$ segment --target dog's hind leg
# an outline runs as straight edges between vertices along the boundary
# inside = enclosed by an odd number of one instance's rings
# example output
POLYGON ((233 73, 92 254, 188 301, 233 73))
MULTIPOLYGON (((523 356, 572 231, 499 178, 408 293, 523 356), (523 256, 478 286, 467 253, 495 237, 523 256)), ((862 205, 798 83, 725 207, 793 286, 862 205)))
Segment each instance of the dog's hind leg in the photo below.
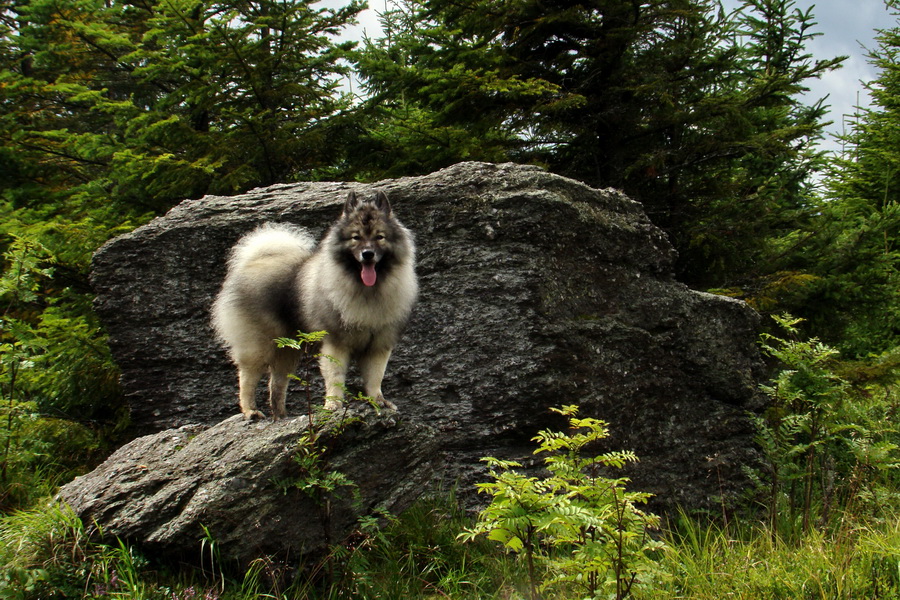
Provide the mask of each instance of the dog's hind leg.
POLYGON ((379 405, 390 409, 396 410, 396 405, 384 398, 381 388, 382 382, 391 353, 391 349, 372 350, 360 358, 360 368, 365 389, 366 395, 370 397, 379 405))
POLYGON ((269 377, 269 400, 274 421, 286 417, 286 410, 285 406, 288 378, 286 373, 278 372, 274 368, 270 368, 269 377))
POLYGON ((320 360, 320 368, 325 384, 325 408, 329 410, 337 410, 341 408, 344 396, 346 375, 350 358, 350 353, 348 349, 342 346, 330 343, 327 335, 322 344, 320 360))
POLYGON ((296 369, 298 364, 298 357, 295 351, 288 349, 279 349, 272 364, 269 368, 269 399, 274 421, 286 417, 285 401, 289 377, 296 369))
POLYGON ((255 395, 257 386, 265 369, 256 365, 251 366, 242 364, 238 366, 239 378, 239 400, 241 412, 247 420, 259 418, 264 418, 264 414, 257 410, 255 395))

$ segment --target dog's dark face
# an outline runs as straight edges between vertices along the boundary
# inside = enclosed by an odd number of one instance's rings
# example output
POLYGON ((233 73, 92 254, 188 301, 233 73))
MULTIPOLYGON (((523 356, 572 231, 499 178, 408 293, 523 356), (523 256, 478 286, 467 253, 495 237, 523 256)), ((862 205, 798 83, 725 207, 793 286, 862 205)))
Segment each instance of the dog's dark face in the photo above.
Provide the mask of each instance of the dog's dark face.
POLYGON ((385 194, 379 191, 372 200, 360 200, 354 192, 349 192, 339 224, 340 250, 345 266, 356 274, 364 285, 368 287, 375 286, 380 278, 387 274, 394 256, 396 237, 395 226, 392 221, 390 204, 385 194))

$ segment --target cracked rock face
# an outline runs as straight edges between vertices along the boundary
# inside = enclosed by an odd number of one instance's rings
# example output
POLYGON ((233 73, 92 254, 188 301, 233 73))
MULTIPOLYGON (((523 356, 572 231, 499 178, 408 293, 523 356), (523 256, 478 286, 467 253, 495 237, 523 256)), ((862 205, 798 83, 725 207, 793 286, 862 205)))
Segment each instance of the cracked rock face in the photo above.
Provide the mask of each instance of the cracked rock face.
MULTIPOLYGON (((534 467, 532 436, 541 428, 565 426, 547 407, 579 403, 583 415, 605 419, 611 427, 610 448, 634 450, 642 460, 627 471, 633 489, 655 493, 654 508, 718 506, 719 497, 736 493, 744 482, 741 468, 755 459, 748 414, 763 405, 757 386, 763 370, 755 344, 758 316, 743 302, 690 290, 672 278, 674 251, 663 233, 649 222, 640 205, 614 190, 599 190, 528 165, 463 163, 432 174, 373 183, 303 183, 268 187, 232 197, 210 197, 184 202, 162 217, 107 244, 94 257, 92 280, 98 295, 96 307, 106 325, 138 433, 162 436, 188 424, 214 425, 236 413, 237 373, 213 338, 208 311, 223 278, 228 250, 242 234, 269 220, 303 225, 317 238, 337 218, 349 190, 365 195, 386 191, 397 215, 416 235, 421 296, 409 325, 390 362, 383 387, 386 397, 398 405, 400 423, 430 430, 435 478, 459 484, 463 495, 484 478, 480 457, 516 458, 534 467)), ((303 394, 296 390, 287 398, 289 415, 305 413, 303 394)), ((350 391, 360 387, 351 370, 350 391)))
POLYGON ((172 554, 199 555, 204 540, 213 539, 225 557, 247 563, 259 556, 295 557, 300 553, 321 553, 353 529, 358 516, 376 510, 400 511, 416 498, 432 473, 432 462, 436 451, 433 432, 422 426, 398 422, 394 414, 376 415, 366 411, 338 415, 320 426, 318 447, 324 451, 323 465, 346 476, 356 487, 339 488, 333 496, 327 528, 320 503, 303 489, 307 474, 294 460, 309 420, 304 416, 273 422, 247 421, 236 415, 213 426, 190 425, 144 436, 121 448, 90 474, 76 478, 59 492, 89 528, 95 523, 105 535, 136 541, 146 548, 172 554), (360 503, 352 501, 358 492, 360 503), (330 436, 338 427, 340 435, 330 436))

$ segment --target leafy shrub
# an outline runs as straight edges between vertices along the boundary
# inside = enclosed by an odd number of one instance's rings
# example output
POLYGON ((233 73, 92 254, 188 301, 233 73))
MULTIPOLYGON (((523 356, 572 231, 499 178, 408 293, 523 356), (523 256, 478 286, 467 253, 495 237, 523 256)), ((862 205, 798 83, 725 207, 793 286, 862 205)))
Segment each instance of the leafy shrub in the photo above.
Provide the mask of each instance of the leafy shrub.
POLYGON ((483 459, 489 466, 493 482, 479 484, 479 491, 493 496, 490 505, 480 513, 477 524, 460 536, 467 541, 485 535, 515 553, 524 555, 530 579, 529 598, 539 598, 537 560, 546 568, 546 579, 540 587, 544 590, 573 585, 589 598, 612 597, 619 599, 629 596, 634 585, 651 580, 658 572, 652 555, 664 546, 650 536, 650 531, 658 525, 659 518, 636 508, 648 500, 650 494, 626 491, 627 478, 607 478, 602 474, 609 469, 620 469, 638 458, 631 452, 620 451, 584 456, 594 443, 608 437, 607 424, 597 419, 577 417, 577 406, 566 406, 553 411, 568 417, 570 428, 568 432, 541 431, 533 440, 539 443, 535 454, 545 454, 544 463, 551 476, 545 478, 529 477, 514 471, 521 464, 490 457, 483 459))
POLYGON ((762 492, 760 501, 768 509, 770 525, 775 534, 786 533, 797 524, 806 532, 816 520, 822 525, 827 523, 834 506, 844 506, 847 511, 865 502, 873 508, 874 489, 885 472, 896 469, 900 462, 896 427, 885 414, 886 407, 871 390, 857 390, 839 373, 838 351, 815 338, 802 340, 796 338, 799 319, 783 316, 775 319, 788 335, 788 340, 765 333, 762 343, 764 351, 783 366, 771 383, 763 387, 772 402, 764 416, 755 417, 758 441, 764 453, 766 467, 753 473, 762 492))
POLYGON ((56 481, 70 477, 95 459, 100 445, 98 432, 123 420, 124 412, 119 396, 117 377, 104 337, 92 313, 88 296, 60 286, 54 279, 59 262, 52 252, 33 236, 12 236, 2 255, 2 273, 0 277, 0 440, 0 511, 25 507, 47 493, 56 481))

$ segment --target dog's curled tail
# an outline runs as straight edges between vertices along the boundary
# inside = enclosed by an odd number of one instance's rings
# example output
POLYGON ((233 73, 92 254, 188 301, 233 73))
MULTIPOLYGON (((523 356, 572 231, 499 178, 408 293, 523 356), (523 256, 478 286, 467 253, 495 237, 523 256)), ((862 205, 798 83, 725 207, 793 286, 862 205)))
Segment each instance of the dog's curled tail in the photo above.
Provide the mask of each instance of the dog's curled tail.
POLYGON ((315 241, 306 230, 290 224, 272 223, 265 223, 241 238, 233 248, 228 261, 228 273, 243 272, 248 266, 257 261, 278 257, 287 262, 296 263, 302 262, 312 254, 315 246, 315 241))

